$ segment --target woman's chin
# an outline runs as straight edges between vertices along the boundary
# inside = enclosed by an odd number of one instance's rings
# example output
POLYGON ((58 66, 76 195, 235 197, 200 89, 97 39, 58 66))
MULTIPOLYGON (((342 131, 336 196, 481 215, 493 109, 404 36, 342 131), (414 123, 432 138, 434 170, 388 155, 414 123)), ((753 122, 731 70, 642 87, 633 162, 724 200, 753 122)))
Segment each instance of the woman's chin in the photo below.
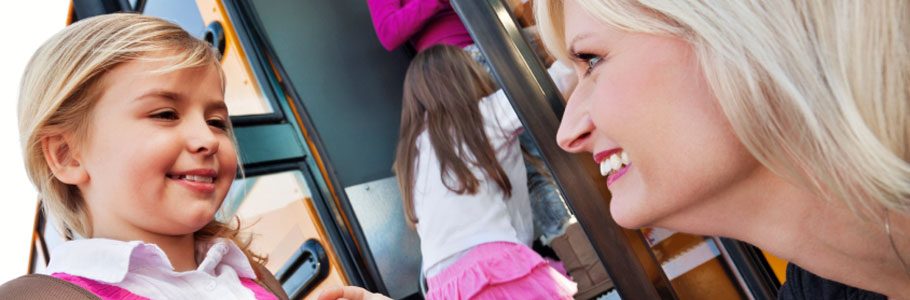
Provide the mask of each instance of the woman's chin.
POLYGON ((620 199, 614 199, 610 202, 610 213, 615 222, 622 227, 629 229, 637 229, 648 226, 652 221, 648 216, 633 205, 629 205, 620 199))

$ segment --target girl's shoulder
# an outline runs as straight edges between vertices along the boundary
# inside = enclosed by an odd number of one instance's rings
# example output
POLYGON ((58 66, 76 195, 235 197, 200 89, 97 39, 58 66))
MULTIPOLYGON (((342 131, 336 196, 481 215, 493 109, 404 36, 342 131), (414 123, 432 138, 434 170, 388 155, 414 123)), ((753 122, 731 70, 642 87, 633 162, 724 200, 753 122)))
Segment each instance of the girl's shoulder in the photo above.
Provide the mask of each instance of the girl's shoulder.
MULTIPOLYGON (((0 285, 0 298, 12 300, 99 300, 103 297, 107 299, 145 299, 118 287, 79 277, 66 274, 59 273, 54 276, 39 274, 25 275, 0 285), (105 295, 100 297, 96 295, 105 295)), ((275 298, 283 300, 290 299, 279 282, 270 271, 260 264, 253 264, 257 277, 256 284, 260 285, 262 289, 248 286, 258 299, 266 299, 271 298, 264 293, 271 293, 275 298)))
POLYGON ((45 300, 75 300, 90 299, 94 300, 99 298, 85 289, 73 283, 47 275, 35 274, 30 274, 19 277, 0 286, 0 298, 14 300, 24 299, 45 300))
POLYGON ((289 298, 286 292, 283 288, 280 282, 265 266, 259 263, 251 263, 257 277, 257 283, 271 293, 276 297, 281 300, 288 300, 289 298))
POLYGON ((500 89, 482 99, 479 104, 479 110, 488 126, 493 125, 509 134, 506 136, 511 136, 514 132, 524 128, 508 97, 502 89, 500 89))

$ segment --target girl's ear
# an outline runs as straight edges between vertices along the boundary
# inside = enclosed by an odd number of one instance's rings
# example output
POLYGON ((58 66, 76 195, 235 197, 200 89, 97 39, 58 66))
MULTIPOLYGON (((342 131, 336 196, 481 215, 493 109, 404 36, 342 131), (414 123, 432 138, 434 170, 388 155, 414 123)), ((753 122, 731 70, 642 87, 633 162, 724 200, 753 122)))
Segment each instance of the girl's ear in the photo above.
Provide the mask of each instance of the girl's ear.
POLYGON ((45 136, 41 141, 44 157, 54 176, 63 183, 74 185, 79 185, 88 181, 89 177, 87 172, 82 165, 75 149, 68 141, 69 139, 62 135, 45 136))

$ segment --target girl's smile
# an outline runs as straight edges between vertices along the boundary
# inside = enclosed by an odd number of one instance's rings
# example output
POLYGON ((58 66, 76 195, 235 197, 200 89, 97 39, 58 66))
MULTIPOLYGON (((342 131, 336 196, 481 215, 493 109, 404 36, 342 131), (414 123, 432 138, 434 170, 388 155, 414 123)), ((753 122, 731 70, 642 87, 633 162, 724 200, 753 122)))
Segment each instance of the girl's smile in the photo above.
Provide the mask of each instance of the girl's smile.
POLYGON ((206 194, 213 193, 215 190, 215 181, 218 175, 216 171, 212 169, 195 169, 181 172, 175 172, 167 174, 168 178, 194 191, 206 194))

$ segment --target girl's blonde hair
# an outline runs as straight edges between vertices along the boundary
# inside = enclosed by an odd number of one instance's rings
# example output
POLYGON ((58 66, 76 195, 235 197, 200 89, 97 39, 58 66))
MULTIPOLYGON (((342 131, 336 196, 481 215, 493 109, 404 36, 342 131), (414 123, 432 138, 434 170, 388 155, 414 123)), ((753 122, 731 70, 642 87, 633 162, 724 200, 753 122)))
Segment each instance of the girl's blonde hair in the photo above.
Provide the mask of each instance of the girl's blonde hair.
MULTIPOLYGON (((78 143, 87 137, 91 113, 98 97, 103 93, 102 78, 106 73, 121 64, 131 61, 166 61, 168 66, 154 72, 164 73, 189 68, 215 66, 222 75, 222 84, 224 77, 217 53, 205 42, 193 37, 177 25, 155 17, 121 13, 97 16, 74 23, 52 37, 39 48, 28 63, 21 84, 18 108, 20 139, 28 175, 39 193, 43 210, 57 219, 57 226, 67 239, 73 239, 73 233, 83 237, 92 237, 92 226, 87 214, 86 203, 77 187, 63 183, 54 176, 43 154, 42 139, 53 135, 72 134, 74 138, 68 141, 68 147, 80 147, 78 143)), ((232 226, 214 220, 194 234, 198 241, 208 242, 217 237, 232 239, 251 257, 259 261, 263 259, 249 252, 249 240, 239 239, 239 224, 232 226)), ((233 136, 232 129, 228 123, 228 133, 233 136)))
MULTIPOLYGON (((711 0, 671 1, 659 0, 572 0, 602 23, 627 31, 678 37, 691 44, 710 87, 740 140, 761 163, 777 174, 796 181, 814 191, 820 197, 844 202, 854 211, 866 216, 881 216, 881 208, 910 214, 910 83, 910 2, 899 0, 866 1, 828 0, 719 1, 711 0)), ((563 12, 565 0, 537 0, 535 11, 545 45, 561 59, 568 59, 563 12)))

